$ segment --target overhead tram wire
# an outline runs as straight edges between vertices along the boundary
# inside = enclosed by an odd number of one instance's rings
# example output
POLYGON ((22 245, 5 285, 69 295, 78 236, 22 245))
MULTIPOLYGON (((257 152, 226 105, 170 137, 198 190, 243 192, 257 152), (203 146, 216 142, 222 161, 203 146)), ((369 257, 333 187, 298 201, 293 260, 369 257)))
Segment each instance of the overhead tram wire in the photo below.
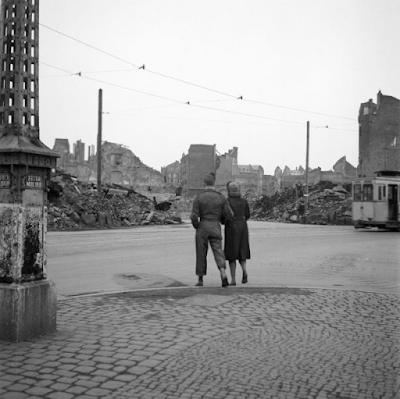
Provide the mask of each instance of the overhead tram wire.
POLYGON ((334 115, 317 112, 309 111, 301 109, 290 107, 279 105, 272 104, 254 100, 250 100, 244 99, 245 102, 247 102, 275 107, 291 110, 307 113, 337 118, 349 120, 353 120, 354 118, 345 117, 334 115))
POLYGON ((139 66, 126 60, 98 48, 80 40, 75 38, 60 31, 50 27, 42 23, 39 23, 39 25, 45 28, 61 35, 79 43, 92 49, 100 52, 106 55, 137 68, 141 68, 139 66))
POLYGON ((59 34, 77 42, 92 49, 100 52, 113 58, 130 65, 135 67, 139 70, 142 70, 165 78, 173 80, 196 87, 213 92, 233 98, 238 100, 242 100, 247 102, 286 109, 300 112, 309 113, 317 115, 333 117, 343 119, 352 120, 352 118, 333 115, 318 112, 299 109, 291 107, 268 103, 260 101, 246 99, 242 96, 237 96, 194 83, 181 79, 165 74, 150 70, 143 64, 140 66, 96 47, 82 41, 73 37, 41 23, 38 24, 43 27, 59 34))
POLYGON ((186 84, 199 88, 223 95, 228 96, 234 99, 243 99, 241 98, 224 92, 209 88, 205 86, 197 84, 184 80, 177 78, 164 74, 158 72, 152 71, 144 67, 144 64, 143 66, 143 70, 156 75, 161 76, 165 78, 177 81, 186 84))
MULTIPOLYGON (((238 111, 233 111, 224 109, 205 106, 190 103, 190 101, 185 102, 168 97, 162 96, 156 94, 143 91, 135 89, 109 82, 85 76, 82 72, 75 73, 49 64, 41 61, 40 63, 47 66, 68 73, 64 76, 77 76, 84 79, 100 83, 121 89, 138 93, 158 98, 176 103, 182 105, 188 105, 192 107, 226 113, 242 116, 248 117, 268 120, 286 123, 288 124, 303 125, 303 122, 298 122, 274 118, 267 117, 260 115, 251 114, 238 111)), ((333 129, 336 130, 346 130, 344 129, 333 129)))
POLYGON ((135 89, 109 82, 85 76, 82 72, 74 73, 58 67, 42 62, 40 62, 40 63, 49 67, 57 69, 66 72, 70 74, 69 76, 78 76, 87 80, 98 82, 104 84, 122 89, 139 93, 169 101, 175 102, 183 105, 186 104, 185 102, 167 97, 135 89))
POLYGON ((255 115, 237 111, 233 111, 216 108, 198 105, 193 104, 192 107, 195 107, 210 110, 222 112, 239 115, 269 120, 277 121, 281 122, 294 124, 299 125, 304 125, 304 123, 302 122, 298 122, 285 120, 273 118, 271 118, 259 115, 255 115))

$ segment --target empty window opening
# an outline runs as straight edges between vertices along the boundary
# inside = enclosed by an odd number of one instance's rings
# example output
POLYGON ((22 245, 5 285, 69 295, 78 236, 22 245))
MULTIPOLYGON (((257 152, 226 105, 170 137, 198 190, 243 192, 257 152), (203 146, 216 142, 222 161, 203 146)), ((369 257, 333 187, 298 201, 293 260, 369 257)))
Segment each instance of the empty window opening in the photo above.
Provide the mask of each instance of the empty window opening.
POLYGON ((353 193, 353 197, 354 201, 361 201, 362 197, 361 192, 361 184, 355 184, 354 186, 353 193))
POLYGON ((372 184, 364 184, 363 189, 363 201, 372 201, 373 199, 373 188, 372 184))
POLYGON ((384 185, 379 185, 378 188, 378 200, 382 201, 386 200, 386 186, 384 185))

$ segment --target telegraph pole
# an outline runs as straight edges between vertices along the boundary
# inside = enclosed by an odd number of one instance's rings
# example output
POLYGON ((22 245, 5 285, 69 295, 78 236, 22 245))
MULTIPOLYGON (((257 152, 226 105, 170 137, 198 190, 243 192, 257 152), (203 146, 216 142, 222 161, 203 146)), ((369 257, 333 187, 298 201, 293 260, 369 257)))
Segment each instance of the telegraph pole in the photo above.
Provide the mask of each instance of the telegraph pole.
POLYGON ((307 131, 306 150, 306 162, 305 181, 305 186, 306 184, 305 191, 305 196, 306 198, 305 205, 306 211, 308 208, 309 198, 308 183, 308 179, 309 159, 309 128, 310 124, 308 120, 307 122, 307 131))
POLYGON ((102 162, 102 153, 101 149, 102 139, 102 89, 99 89, 98 102, 98 127, 97 148, 97 190, 98 194, 101 194, 101 184, 102 162))

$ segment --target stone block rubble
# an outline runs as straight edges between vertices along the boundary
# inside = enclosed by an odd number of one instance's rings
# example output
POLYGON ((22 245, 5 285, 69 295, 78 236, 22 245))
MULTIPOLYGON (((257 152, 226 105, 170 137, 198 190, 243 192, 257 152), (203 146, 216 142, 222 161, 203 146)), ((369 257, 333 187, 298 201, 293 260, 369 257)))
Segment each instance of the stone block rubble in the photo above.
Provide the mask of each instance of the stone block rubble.
MULTIPOLYGON (((117 185, 104 184, 101 196, 98 194, 95 184, 80 181, 73 176, 65 173, 57 172, 49 184, 48 230, 77 230, 105 228, 131 227, 149 225, 180 224, 185 217, 187 219, 192 207, 193 198, 186 198, 170 193, 156 193, 152 191, 144 191, 140 193, 132 189, 117 185)), ((306 211, 304 193, 297 188, 289 188, 277 191, 274 195, 248 199, 251 211, 251 219, 256 220, 276 222, 313 224, 324 225, 330 224, 341 225, 353 225, 352 212, 351 185, 335 185, 330 182, 321 182, 309 188, 309 205, 306 211)))
POLYGON ((325 225, 329 224, 340 225, 352 225, 352 209, 351 186, 349 183, 345 187, 328 182, 321 182, 310 187, 308 209, 305 209, 305 199, 303 191, 295 188, 289 188, 280 191, 271 196, 264 196, 258 199, 253 200, 249 200, 253 220, 260 220, 278 222, 299 223, 325 225))
POLYGON ((190 207, 183 198, 168 194, 168 201, 157 202, 154 193, 149 197, 134 190, 115 185, 103 185, 102 194, 98 194, 95 184, 83 182, 71 175, 58 172, 53 176, 49 185, 48 230, 76 230, 102 228, 111 228, 149 225, 176 224, 182 223, 181 210, 190 207))

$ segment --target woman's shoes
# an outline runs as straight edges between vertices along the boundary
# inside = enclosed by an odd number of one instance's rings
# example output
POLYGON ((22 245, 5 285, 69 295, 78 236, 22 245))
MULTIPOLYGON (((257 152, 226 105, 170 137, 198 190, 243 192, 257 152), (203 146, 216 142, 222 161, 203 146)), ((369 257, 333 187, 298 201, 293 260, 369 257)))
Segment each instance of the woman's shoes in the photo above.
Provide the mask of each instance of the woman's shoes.
POLYGON ((228 285, 232 286, 236 286, 236 282, 232 283, 232 282, 228 285))
POLYGON ((222 278, 222 287, 227 287, 229 285, 228 280, 227 278, 222 278))
POLYGON ((248 274, 246 273, 247 274, 243 274, 242 283, 244 284, 248 282, 248 274))

